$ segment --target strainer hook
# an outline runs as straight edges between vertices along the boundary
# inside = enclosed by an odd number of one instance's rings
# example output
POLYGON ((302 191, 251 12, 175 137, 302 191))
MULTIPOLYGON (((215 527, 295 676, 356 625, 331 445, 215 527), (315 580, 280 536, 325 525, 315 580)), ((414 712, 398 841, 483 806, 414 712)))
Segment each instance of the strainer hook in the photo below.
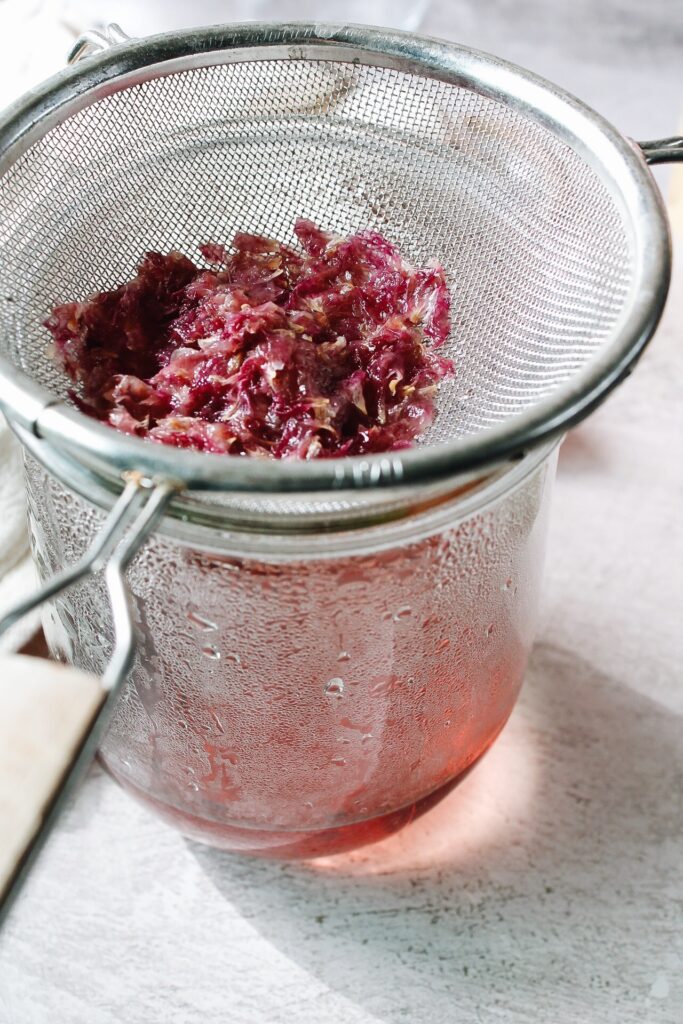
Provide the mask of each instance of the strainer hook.
POLYGON ((103 51, 119 43, 126 42, 132 38, 116 23, 111 22, 102 31, 96 30, 87 30, 78 37, 67 57, 67 64, 72 65, 78 63, 81 59, 103 51))

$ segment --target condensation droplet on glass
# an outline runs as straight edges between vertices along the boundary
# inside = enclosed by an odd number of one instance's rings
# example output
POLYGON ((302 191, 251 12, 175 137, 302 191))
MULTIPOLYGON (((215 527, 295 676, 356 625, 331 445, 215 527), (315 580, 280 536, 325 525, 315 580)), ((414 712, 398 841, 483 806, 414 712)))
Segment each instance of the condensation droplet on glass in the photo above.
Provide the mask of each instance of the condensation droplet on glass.
POLYGON ((207 657, 213 660, 219 660, 221 657, 221 652, 214 644, 210 644, 206 645, 202 648, 202 653, 207 657))
POLYGON ((327 682, 324 688, 324 692, 326 696, 337 697, 342 697, 344 690, 344 683, 342 679, 338 677, 334 677, 327 682))
POLYGON ((195 782, 190 780, 187 784, 187 788, 195 792, 199 792, 199 785, 195 782))
POLYGON ((380 697, 388 695, 395 689, 396 681, 393 677, 389 677, 382 680, 375 684, 370 691, 370 697, 380 697))
POLYGON ((336 756, 330 760, 333 765, 342 767, 347 764, 346 758, 340 756, 336 756))
POLYGON ((396 622, 400 621, 409 617, 412 613, 412 607, 406 605, 399 608, 396 612, 393 617, 396 622))
POLYGON ((346 651, 341 651, 338 656, 337 661, 340 662, 345 662, 350 661, 350 654, 346 651))
POLYGON ((234 766, 238 764, 239 759, 236 753, 232 751, 228 751, 223 754, 225 760, 227 760, 230 764, 234 766))
POLYGON ((313 808, 313 804, 312 802, 307 800, 307 801, 304 802, 304 807, 311 809, 313 808))
POLYGON ((187 614, 187 619, 198 629, 203 632, 211 632, 219 629, 216 623, 200 614, 199 612, 192 608, 187 614))
POLYGON ((501 591, 508 591, 512 589, 513 585, 513 579, 510 577, 508 577, 501 587, 501 591))
POLYGON ((373 738, 373 734, 371 733, 367 733, 362 735, 361 739, 361 743, 367 745, 373 738))
POLYGON ((186 721, 182 720, 181 719, 178 723, 179 727, 185 730, 189 727, 186 721))
POLYGON ((211 715, 213 720, 216 726, 217 730, 221 733, 225 732, 223 724, 216 712, 212 710, 211 715))
POLYGON ((485 634, 486 637, 490 637, 493 633, 494 631, 494 627, 493 622, 486 627, 485 634))
POLYGON ((224 657, 227 662, 231 662, 236 665, 241 665, 241 658, 239 654, 235 652, 228 652, 224 657))

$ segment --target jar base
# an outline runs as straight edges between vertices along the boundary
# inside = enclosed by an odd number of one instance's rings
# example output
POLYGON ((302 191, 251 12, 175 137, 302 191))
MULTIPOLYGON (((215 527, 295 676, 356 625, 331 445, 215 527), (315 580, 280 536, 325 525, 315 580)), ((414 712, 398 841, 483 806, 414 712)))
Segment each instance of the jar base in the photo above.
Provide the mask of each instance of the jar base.
POLYGON ((105 767, 115 780, 133 797, 188 838, 224 851, 262 858, 292 860, 307 860, 343 853, 385 839, 428 811, 446 796, 463 780, 482 758, 490 744, 462 771, 414 803, 380 816, 341 826, 313 831, 303 830, 282 831, 242 827, 195 816, 172 805, 152 797, 122 777, 105 762, 105 767))

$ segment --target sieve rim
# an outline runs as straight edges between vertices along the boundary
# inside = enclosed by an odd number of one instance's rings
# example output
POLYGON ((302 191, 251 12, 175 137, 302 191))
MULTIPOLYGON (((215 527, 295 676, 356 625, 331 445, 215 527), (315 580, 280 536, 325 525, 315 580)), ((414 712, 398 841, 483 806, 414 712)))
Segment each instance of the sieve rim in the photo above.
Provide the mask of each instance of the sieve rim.
POLYGON ((165 446, 122 434, 84 415, 40 386, 5 357, 0 356, 0 404, 9 419, 111 479, 119 480, 122 469, 135 469, 154 477, 176 478, 194 490, 282 493, 409 485, 470 472, 523 456, 528 450, 557 437, 586 417, 631 371, 657 326, 668 292, 671 269, 669 228, 661 197, 640 150, 595 111, 552 83, 499 58, 456 44, 398 31, 352 26, 295 23, 279 25, 252 23, 173 32, 119 44, 55 75, 9 108, 0 122, 0 174, 55 124, 107 92, 184 68, 245 60, 269 59, 338 61, 344 59, 391 67, 466 87, 505 103, 548 128, 587 161, 615 189, 635 244, 634 282, 628 304, 607 345, 579 371, 539 403, 493 426, 451 441, 382 454, 323 460, 266 460, 220 456, 165 446))

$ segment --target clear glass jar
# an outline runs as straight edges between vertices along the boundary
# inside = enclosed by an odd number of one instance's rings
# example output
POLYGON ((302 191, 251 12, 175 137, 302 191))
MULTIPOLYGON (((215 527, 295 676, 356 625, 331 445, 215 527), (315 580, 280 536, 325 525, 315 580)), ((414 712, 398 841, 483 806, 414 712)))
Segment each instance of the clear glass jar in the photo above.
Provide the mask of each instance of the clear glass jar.
MULTIPOLYGON (((123 787, 190 836, 222 848, 269 856, 312 857, 355 847, 395 831, 446 793, 484 753, 505 724, 517 698, 534 632, 546 534, 548 499, 556 461, 555 447, 529 455, 492 482, 380 526, 303 535, 231 532, 167 521, 146 544, 129 570, 140 639, 136 665, 100 751, 105 766, 123 787)), ((102 511, 72 491, 28 454, 26 472, 34 556, 43 578, 79 557, 101 525, 102 511)), ((59 598, 46 615, 46 634, 53 655, 95 672, 102 672, 110 649, 107 597, 101 580, 93 579, 59 598)))

